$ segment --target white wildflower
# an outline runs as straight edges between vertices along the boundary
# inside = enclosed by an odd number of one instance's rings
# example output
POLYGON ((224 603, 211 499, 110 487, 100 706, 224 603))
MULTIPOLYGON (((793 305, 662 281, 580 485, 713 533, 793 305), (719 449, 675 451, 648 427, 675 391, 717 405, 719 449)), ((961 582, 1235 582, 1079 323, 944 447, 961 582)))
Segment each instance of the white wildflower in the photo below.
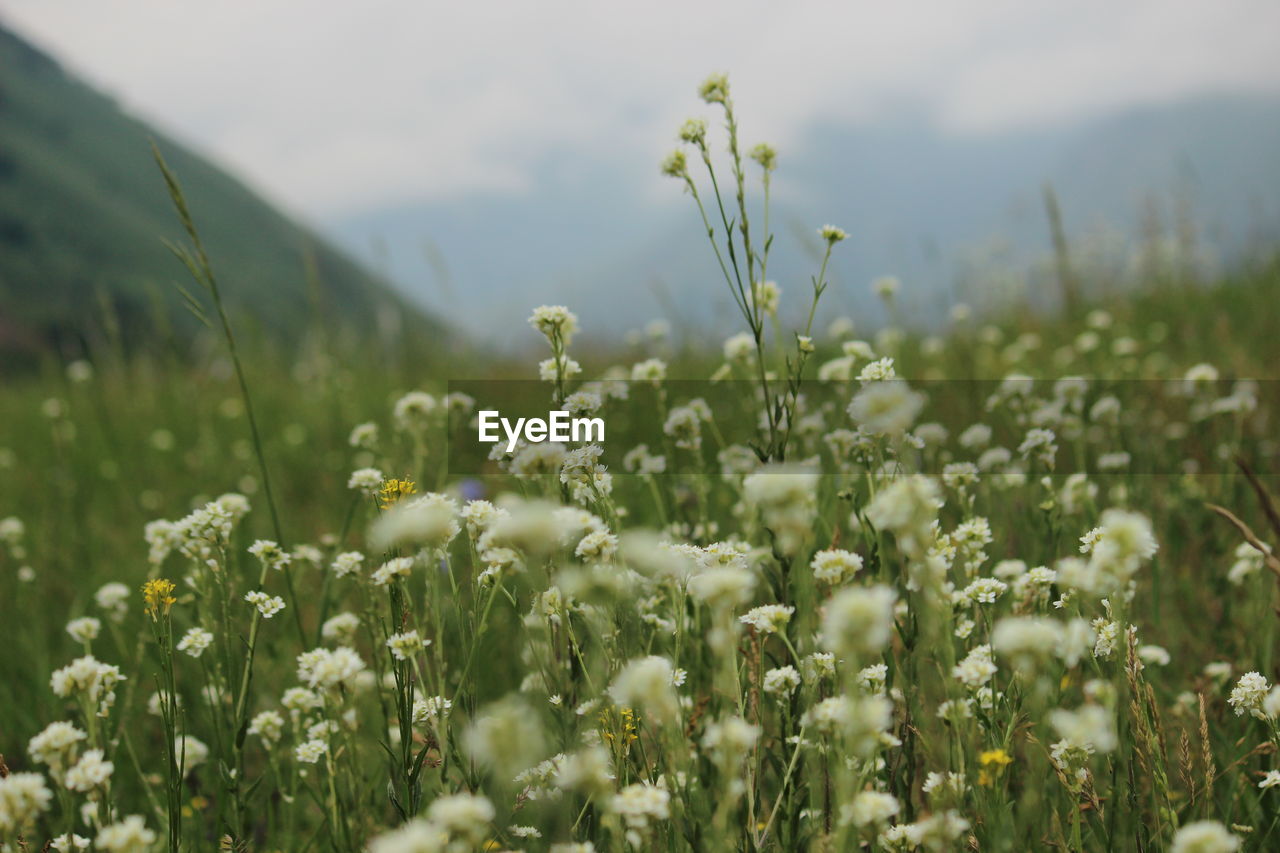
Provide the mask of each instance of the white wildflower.
POLYGON ((254 606, 263 618, 269 619, 284 609, 286 605, 282 598, 278 596, 270 596, 259 590, 246 592, 244 600, 254 606))
POLYGON ((199 627, 193 627, 186 632, 176 646, 177 651, 184 652, 194 658, 199 658, 211 644, 214 638, 211 632, 199 627))
POLYGON ((99 832, 95 840, 95 848, 106 853, 147 853, 157 840, 157 834, 146 827, 144 819, 137 815, 129 815, 121 821, 104 828, 99 832))

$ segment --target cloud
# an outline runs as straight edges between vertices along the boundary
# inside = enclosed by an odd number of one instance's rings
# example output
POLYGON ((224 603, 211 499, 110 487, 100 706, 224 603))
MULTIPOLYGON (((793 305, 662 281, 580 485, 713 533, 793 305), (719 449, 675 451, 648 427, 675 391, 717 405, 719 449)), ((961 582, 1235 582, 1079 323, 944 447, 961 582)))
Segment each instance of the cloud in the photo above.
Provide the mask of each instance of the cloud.
POLYGON ((1269 0, 1144 0, 1123 4, 1090 0, 883 3, 651 2, 630 5, 593 2, 406 3, 401 0, 367 0, 361 3, 278 0, 178 3, 169 0, 0 0, 0 16, 140 113, 214 156, 296 211, 323 216, 476 192, 531 192, 538 164, 557 154, 651 175, 683 117, 705 111, 692 92, 712 69, 731 72, 747 138, 799 145, 810 122, 867 122, 909 103, 959 133, 1075 117, 1134 104, 1217 90, 1280 91, 1280 67, 1269 39, 1280 27, 1280 6, 1269 0))

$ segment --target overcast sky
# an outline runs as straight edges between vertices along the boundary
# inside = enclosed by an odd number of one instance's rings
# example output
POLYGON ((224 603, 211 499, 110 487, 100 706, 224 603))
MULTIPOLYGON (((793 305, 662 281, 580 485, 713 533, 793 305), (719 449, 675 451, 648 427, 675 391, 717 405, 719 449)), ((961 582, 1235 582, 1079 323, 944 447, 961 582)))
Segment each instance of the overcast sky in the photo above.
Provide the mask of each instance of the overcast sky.
POLYGON ((526 192, 538 161, 562 152, 652 171, 683 117, 704 112, 693 91, 709 70, 730 71, 747 138, 794 145, 813 121, 858 122, 908 107, 954 132, 967 133, 1076 118, 1127 106, 1213 92, 1280 92, 1280 3, 1275 0, 953 0, 918 2, 616 2, 547 0, 431 3, 412 0, 0 0, 0 18, 142 115, 214 157, 293 210, 324 219, 400 202, 480 191, 526 192))

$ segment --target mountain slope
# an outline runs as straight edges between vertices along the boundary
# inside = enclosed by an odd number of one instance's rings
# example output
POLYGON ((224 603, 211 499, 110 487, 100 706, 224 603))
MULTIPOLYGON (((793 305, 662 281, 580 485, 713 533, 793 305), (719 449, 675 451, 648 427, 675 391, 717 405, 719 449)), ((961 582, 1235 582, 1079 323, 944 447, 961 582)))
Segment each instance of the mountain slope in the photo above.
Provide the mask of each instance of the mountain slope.
POLYGON ((31 351, 93 333, 101 325, 103 302, 112 307, 126 335, 144 340, 161 313, 185 332, 193 321, 182 309, 173 282, 188 284, 184 271, 162 241, 181 237, 148 143, 153 137, 180 180, 219 276, 228 308, 283 343, 296 342, 317 312, 356 328, 373 328, 381 315, 395 311, 410 327, 428 322, 388 287, 313 234, 284 217, 226 173, 123 113, 113 101, 74 79, 53 60, 0 25, 0 229, 0 352, 31 351))

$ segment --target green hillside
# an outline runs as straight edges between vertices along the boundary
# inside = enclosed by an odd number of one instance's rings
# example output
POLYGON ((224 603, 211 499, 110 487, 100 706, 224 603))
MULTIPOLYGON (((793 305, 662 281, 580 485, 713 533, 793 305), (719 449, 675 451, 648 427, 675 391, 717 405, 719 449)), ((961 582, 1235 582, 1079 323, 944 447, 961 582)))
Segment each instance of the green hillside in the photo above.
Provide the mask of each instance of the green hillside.
POLYGON ((54 346, 73 350, 107 326, 118 325, 126 343, 147 340, 160 318, 174 322, 180 335, 193 328, 172 283, 185 283, 185 272, 162 241, 181 236, 148 144, 153 137, 182 182, 233 312, 281 343, 296 342, 317 312, 360 330, 371 329, 379 317, 398 313, 404 328, 428 323, 388 287, 306 229, 284 217, 233 177, 126 114, 111 100, 73 77, 50 58, 0 25, 0 213, 0 352, 10 359, 54 346))

